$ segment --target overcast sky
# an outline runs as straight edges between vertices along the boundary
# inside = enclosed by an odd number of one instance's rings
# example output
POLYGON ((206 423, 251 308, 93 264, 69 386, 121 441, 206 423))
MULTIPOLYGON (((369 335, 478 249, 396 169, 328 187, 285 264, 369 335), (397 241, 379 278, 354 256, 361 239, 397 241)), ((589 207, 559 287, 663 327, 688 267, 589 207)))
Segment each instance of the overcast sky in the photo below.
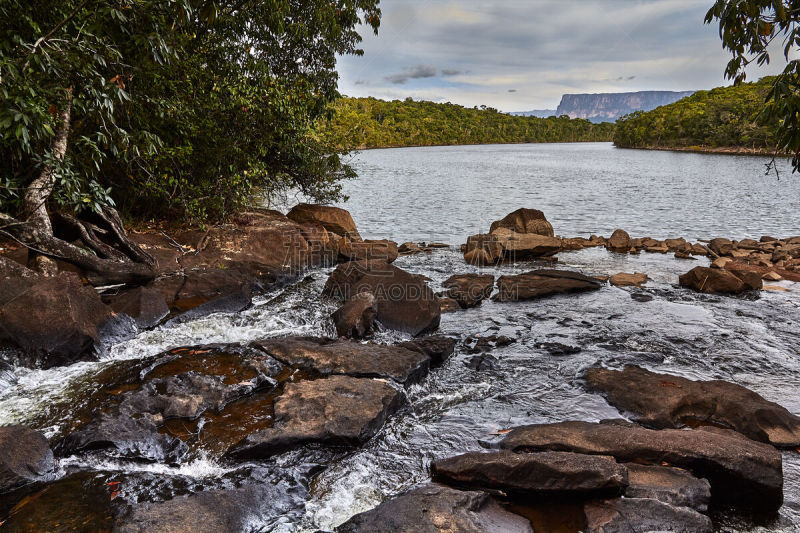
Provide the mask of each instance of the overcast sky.
MULTIPOLYGON (((467 106, 488 105, 506 111, 556 108, 563 93, 623 92, 643 90, 696 90, 728 84, 722 74, 730 55, 722 50, 716 25, 703 25, 703 18, 713 0, 381 0, 383 16, 378 37, 364 31, 364 56, 339 58, 340 92, 352 96, 373 96, 385 99, 413 98, 456 103, 467 106)), ((772 67, 751 74, 751 79, 780 70, 780 57, 774 57, 772 67)))

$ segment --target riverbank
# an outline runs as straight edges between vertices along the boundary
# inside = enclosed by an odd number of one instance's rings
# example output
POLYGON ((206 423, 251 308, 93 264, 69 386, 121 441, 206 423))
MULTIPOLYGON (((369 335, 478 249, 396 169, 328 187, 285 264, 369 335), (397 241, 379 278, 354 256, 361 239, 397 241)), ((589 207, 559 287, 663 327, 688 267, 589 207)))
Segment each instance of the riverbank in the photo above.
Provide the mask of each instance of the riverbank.
POLYGON ((777 157, 790 157, 790 154, 777 153, 773 150, 769 150, 760 148, 731 146, 720 147, 704 146, 689 146, 687 147, 650 145, 640 146, 617 146, 615 143, 615 148, 635 150, 645 150, 675 152, 701 153, 708 154, 737 155, 777 157))

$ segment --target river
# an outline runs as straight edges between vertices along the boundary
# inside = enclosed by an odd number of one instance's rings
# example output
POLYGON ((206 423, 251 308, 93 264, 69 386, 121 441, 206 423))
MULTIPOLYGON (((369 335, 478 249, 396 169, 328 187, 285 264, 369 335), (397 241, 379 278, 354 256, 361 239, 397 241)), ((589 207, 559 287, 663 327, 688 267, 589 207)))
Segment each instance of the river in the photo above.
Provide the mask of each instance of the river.
MULTIPOLYGON (((372 508, 385 498, 427 479, 430 459, 477 450, 499 429, 529 423, 575 419, 593 421, 621 416, 600 396, 584 392, 579 379, 585 368, 598 364, 616 367, 631 363, 696 379, 723 379, 743 385, 800 414, 800 284, 780 283, 794 292, 763 292, 760 297, 734 298, 699 295, 676 287, 678 275, 707 260, 683 261, 661 254, 619 255, 598 248, 559 254, 559 266, 589 273, 646 272, 653 280, 642 290, 607 288, 585 295, 519 303, 484 302, 480 308, 442 315, 441 332, 463 339, 472 335, 503 334, 516 342, 493 351, 497 368, 478 372, 465 366, 471 356, 461 344, 452 358, 420 384, 409 388, 410 411, 391 420, 365 447, 353 453, 324 456, 328 468, 313 476, 310 485, 253 520, 253 530, 286 532, 330 530, 354 514, 372 508), (581 348, 580 354, 554 356, 539 347, 541 342, 557 342, 581 348), (642 292, 653 299, 631 297, 642 292)), ((452 274, 479 270, 466 265, 457 247, 469 234, 486 232, 491 222, 520 207, 543 209, 558 234, 569 236, 607 235, 620 226, 636 237, 733 238, 800 235, 797 212, 799 184, 782 162, 780 180, 764 174, 765 158, 619 150, 608 144, 565 144, 416 148, 366 151, 352 159, 360 178, 346 183, 347 204, 363 236, 406 241, 441 241, 453 246, 428 254, 400 257, 397 266, 429 277, 435 291, 452 274)), ((0 423, 30 423, 52 435, 59 430, 58 412, 69 392, 114 360, 142 358, 173 347, 217 342, 238 343, 275 335, 333 335, 328 316, 337 306, 319 296, 330 269, 311 270, 297 282, 259 297, 252 308, 237 314, 212 316, 170 328, 157 328, 108 349, 104 361, 44 371, 14 369, 0 397, 0 423)), ((72 457, 61 461, 61 469, 127 473, 141 481, 129 484, 121 496, 140 502, 199 490, 267 479, 277 486, 303 485, 311 463, 320 461, 319 454, 291 451, 270 464, 233 467, 208 454, 178 466, 146 465, 72 457)), ((800 531, 800 454, 784 453, 785 503, 777 521, 756 526, 729 514, 715 517, 720 530, 787 532, 800 531)), ((521 264, 486 269, 495 275, 531 268, 521 264)), ((382 331, 378 341, 399 341, 403 335, 382 331)))

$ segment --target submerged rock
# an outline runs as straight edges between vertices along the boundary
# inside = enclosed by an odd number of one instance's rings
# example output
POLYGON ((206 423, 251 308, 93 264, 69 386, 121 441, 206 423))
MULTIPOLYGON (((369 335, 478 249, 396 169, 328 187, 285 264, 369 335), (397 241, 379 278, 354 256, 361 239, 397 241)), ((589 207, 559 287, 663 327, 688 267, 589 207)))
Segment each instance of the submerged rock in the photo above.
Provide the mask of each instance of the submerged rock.
POLYGON ((712 496, 715 501, 735 504, 741 507, 767 512, 774 512, 782 506, 783 498, 782 457, 772 446, 753 441, 733 431, 710 428, 691 430, 652 430, 619 421, 602 423, 571 422, 525 426, 513 429, 500 444, 502 449, 531 452, 549 450, 614 456, 618 461, 627 462, 635 461, 656 464, 666 463, 689 470, 696 476, 708 479, 712 488, 712 496))
POLYGON ((46 480, 53 476, 55 468, 54 457, 46 438, 39 432, 21 425, 13 425, 0 427, 0 493, 6 492, 36 481, 46 480))
POLYGON ((752 290, 760 290, 763 285, 762 281, 759 275, 754 273, 751 275, 738 275, 732 272, 718 268, 697 267, 679 277, 680 286, 689 288, 699 292, 707 293, 738 294, 752 290))
POLYGON ((677 507, 653 499, 631 498, 600 501, 586 504, 584 509, 587 523, 586 533, 609 533, 656 532, 666 531, 682 533, 710 533, 714 530, 710 518, 687 507, 677 507))
POLYGON ((389 499, 372 510, 356 515, 336 529, 336 533, 375 533, 379 532, 428 533, 533 533, 533 529, 527 519, 504 510, 496 501, 483 492, 465 492, 438 485, 428 484, 389 499))
POLYGON ((751 439, 785 448, 800 447, 800 416, 794 415, 778 404, 768 401, 756 393, 739 385, 719 380, 707 381, 694 381, 674 375, 654 373, 636 366, 629 366, 620 371, 601 368, 592 368, 587 371, 585 377, 589 389, 603 393, 611 404, 626 413, 630 413, 635 421, 654 428, 678 428, 697 423, 727 427, 735 430, 751 439))
POLYGON ((476 452, 434 461, 431 465, 432 480, 460 488, 483 490, 498 490, 512 497, 530 499, 537 497, 558 497, 584 499, 621 495, 628 484, 627 469, 608 456, 588 455, 564 452, 515 453, 504 451, 489 453, 476 452))
POLYGON ((502 302, 528 300, 541 298, 559 294, 567 294, 598 290, 603 285, 595 279, 576 272, 561 270, 551 270, 541 269, 518 275, 501 276, 497 282, 498 292, 492 299, 502 302))
POLYGON ((444 295, 457 301, 461 308, 470 308, 478 306, 484 299, 488 298, 493 290, 495 278, 490 274, 485 275, 477 274, 462 274, 452 276, 445 281, 442 285, 446 290, 444 295))
POLYGON ((401 346, 384 345, 372 343, 365 344, 351 341, 308 337, 288 337, 256 341, 251 345, 264 351, 288 366, 323 375, 347 375, 355 377, 383 378, 390 379, 402 384, 410 384, 421 380, 428 374, 431 357, 419 350, 411 350, 401 346))
POLYGON ((531 209, 521 208, 511 213, 499 221, 492 222, 489 232, 494 234, 497 229, 504 228, 509 229, 520 234, 535 234, 545 236, 554 237, 554 232, 553 227, 547 220, 543 212, 535 209, 531 209))
POLYGON ((388 384, 378 380, 340 376, 332 376, 323 379, 286 384, 284 392, 275 402, 275 422, 273 427, 247 436, 228 452, 228 456, 240 460, 260 459, 282 453, 293 448, 309 444, 320 444, 328 446, 357 446, 372 438, 388 418, 406 403, 404 395, 388 384))
POLYGON ((625 496, 629 498, 644 498, 655 499, 665 503, 679 507, 689 507, 700 512, 706 512, 711 499, 710 483, 704 479, 698 479, 685 470, 678 468, 627 463, 629 485, 625 491, 625 496))
POLYGON ((374 332, 375 326, 374 322, 377 311, 375 304, 375 297, 370 293, 363 293, 356 296, 333 313, 331 317, 339 337, 360 339, 369 336, 374 332))

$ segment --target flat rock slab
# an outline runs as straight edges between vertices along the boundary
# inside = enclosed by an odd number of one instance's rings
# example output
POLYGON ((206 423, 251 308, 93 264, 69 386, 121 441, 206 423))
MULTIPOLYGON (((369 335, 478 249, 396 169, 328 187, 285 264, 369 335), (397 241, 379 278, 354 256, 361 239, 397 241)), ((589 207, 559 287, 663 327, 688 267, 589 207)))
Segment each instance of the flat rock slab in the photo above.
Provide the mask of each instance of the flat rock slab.
POLYGON ((774 447, 748 439, 737 432, 709 427, 695 430, 653 430, 620 421, 597 423, 571 421, 551 424, 530 425, 513 429, 499 444, 502 449, 517 451, 568 451, 587 454, 610 455, 622 462, 646 462, 652 464, 665 463, 690 470, 694 475, 710 480, 713 500, 767 512, 777 511, 783 503, 782 456, 774 447))
POLYGON ((446 290, 444 294, 445 296, 456 300, 461 308, 470 308, 478 306, 482 301, 490 296, 494 288, 495 277, 489 274, 485 275, 479 274, 460 274, 452 276, 445 281, 442 285, 446 290))
POLYGON ((332 376, 324 379, 286 384, 284 392, 275 402, 275 422, 273 427, 246 437, 227 453, 231 457, 244 460, 264 458, 304 445, 314 443, 336 446, 357 446, 374 436, 389 416, 396 412, 405 402, 404 395, 386 383, 378 380, 340 376, 332 376))
POLYGON ((714 530, 710 518, 690 508, 673 506, 653 499, 626 498, 622 499, 600 501, 586 504, 584 510, 587 523, 586 533, 672 532, 687 533, 710 533, 714 530))
POLYGON ((622 370, 612 370, 601 368, 590 368, 585 375, 588 389, 603 393, 610 403, 621 411, 630 414, 635 421, 654 428, 679 428, 699 422, 731 428, 754 440, 785 448, 795 448, 800 445, 800 418, 776 403, 768 401, 756 393, 739 385, 720 380, 706 381, 694 381, 674 375, 654 373, 636 366, 629 366, 622 370))
POLYGON ((629 485, 625 492, 625 497, 655 499, 674 506, 683 507, 689 507, 700 512, 706 512, 711 498, 710 483, 706 480, 697 478, 687 471, 679 468, 628 463, 624 465, 628 471, 629 485))
POLYGON ((336 529, 337 533, 495 533, 533 533, 533 529, 527 519, 509 512, 504 509, 488 495, 482 492, 464 492, 433 484, 428 484, 387 500, 374 509, 354 516, 336 529))
POLYGON ((403 384, 409 384, 420 381, 427 375, 430 365, 430 357, 419 351, 411 350, 403 347, 370 343, 363 344, 353 341, 306 337, 287 337, 253 342, 252 346, 259 348, 286 365, 325 375, 347 375, 357 377, 374 377, 390 379, 403 384))
POLYGON ((54 475, 55 466, 53 454, 45 437, 40 433, 24 426, 15 425, 0 427, 0 493, 9 491, 32 482, 45 480, 54 475))
POLYGON ((542 298, 559 294, 567 294, 598 290, 603 285, 597 280, 577 272, 558 270, 541 269, 513 276, 501 276, 497 282, 498 292, 492 299, 502 302, 530 300, 542 298))
POLYGON ((457 342, 455 338, 439 335, 433 335, 420 338, 410 341, 403 342, 396 345, 404 348, 422 353, 429 357, 432 367, 436 367, 442 365, 453 353, 457 342))
POLYGON ((620 495, 628 485, 628 470, 609 456, 588 455, 565 452, 518 453, 503 451, 491 453, 469 453, 454 457, 434 461, 431 466, 432 479, 456 487, 481 490, 499 490, 511 496, 528 498, 536 496, 584 499, 616 496, 620 495))

